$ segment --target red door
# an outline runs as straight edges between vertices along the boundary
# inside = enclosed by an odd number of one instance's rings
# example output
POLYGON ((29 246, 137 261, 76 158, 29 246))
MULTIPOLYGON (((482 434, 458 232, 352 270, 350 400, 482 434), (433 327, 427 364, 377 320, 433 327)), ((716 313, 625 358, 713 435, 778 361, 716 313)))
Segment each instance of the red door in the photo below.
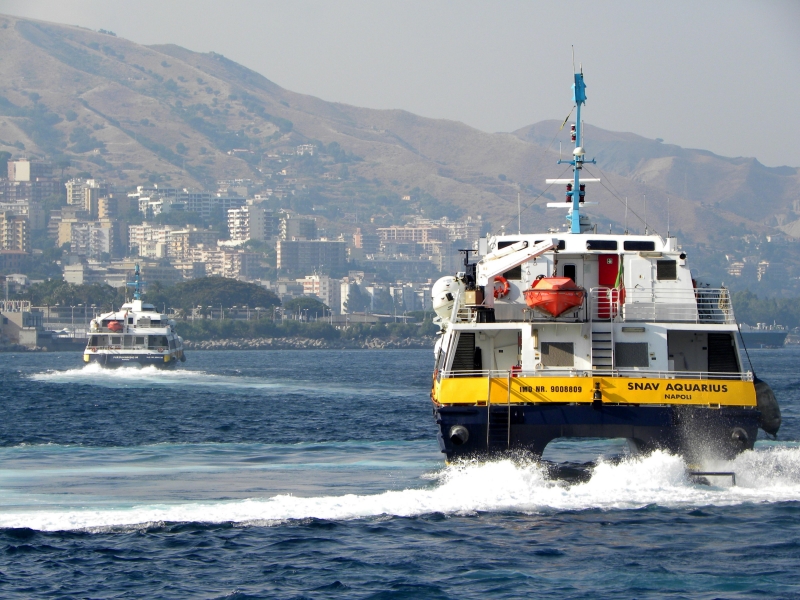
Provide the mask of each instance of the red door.
MULTIPOLYGON (((598 276, 598 283, 600 287, 613 288, 616 284, 619 271, 619 255, 613 254, 602 254, 598 256, 599 269, 598 276)), ((616 290, 610 290, 605 293, 600 289, 597 299, 597 316, 601 319, 609 319, 616 311, 612 309, 618 300, 616 290)))

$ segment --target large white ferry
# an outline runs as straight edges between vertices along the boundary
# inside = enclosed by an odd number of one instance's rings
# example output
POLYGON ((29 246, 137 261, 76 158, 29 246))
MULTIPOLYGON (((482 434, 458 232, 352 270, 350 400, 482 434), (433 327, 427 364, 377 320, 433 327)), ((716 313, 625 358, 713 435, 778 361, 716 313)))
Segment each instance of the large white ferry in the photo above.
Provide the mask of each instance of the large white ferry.
POLYGON ((84 355, 84 363, 98 363, 105 367, 145 365, 168 368, 186 360, 183 350, 183 339, 175 332, 175 321, 169 319, 168 315, 159 313, 152 304, 144 303, 141 299, 141 281, 138 263, 135 272, 134 282, 127 284, 134 287, 133 300, 123 304, 119 310, 103 314, 91 321, 88 340, 84 355))
POLYGON ((708 286, 692 278, 685 254, 674 237, 599 234, 583 213, 586 184, 600 181, 580 177, 587 163, 581 140, 581 108, 586 99, 583 72, 574 74, 573 99, 578 111, 571 135, 576 147, 569 162, 573 171, 571 178, 548 180, 548 184, 566 184, 566 201, 547 205, 568 209, 569 232, 490 236, 480 241, 477 262, 470 262, 467 250, 464 272, 438 280, 431 291, 441 330, 435 349, 435 366, 431 394, 441 450, 449 457, 522 448, 540 456, 549 442, 560 437, 626 438, 635 451, 662 448, 694 458, 709 456, 729 457, 753 447, 759 427, 774 435, 780 426, 780 412, 770 387, 756 377, 748 360, 741 355, 737 327, 728 289, 708 286))

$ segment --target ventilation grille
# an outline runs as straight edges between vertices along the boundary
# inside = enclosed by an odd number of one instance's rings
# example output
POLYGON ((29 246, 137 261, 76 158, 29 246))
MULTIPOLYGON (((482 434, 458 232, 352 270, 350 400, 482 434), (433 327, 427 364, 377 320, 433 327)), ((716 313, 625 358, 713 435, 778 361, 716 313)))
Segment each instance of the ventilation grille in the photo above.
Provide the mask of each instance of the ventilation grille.
POLYGON ((541 361, 543 366, 548 367, 574 367, 574 344, 570 342, 541 342, 541 361))
POLYGON ((649 367, 649 362, 648 343, 615 343, 615 364, 617 368, 644 367, 649 367))

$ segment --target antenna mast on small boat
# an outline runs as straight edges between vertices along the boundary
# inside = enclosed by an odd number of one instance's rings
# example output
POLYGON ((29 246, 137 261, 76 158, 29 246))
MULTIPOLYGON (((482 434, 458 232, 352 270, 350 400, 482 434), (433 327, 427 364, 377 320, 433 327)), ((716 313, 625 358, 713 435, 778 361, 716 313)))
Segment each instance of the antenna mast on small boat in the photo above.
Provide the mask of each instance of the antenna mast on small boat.
POLYGON ((646 194, 643 195, 644 205, 644 215, 645 235, 648 235, 647 216, 647 209, 646 194))
POLYGON ((626 236, 629 233, 628 228, 628 199, 626 195, 625 200, 625 230, 624 232, 626 236))
POLYGON ((667 202, 668 209, 667 212, 667 238, 671 237, 670 236, 670 198, 668 195, 667 202))
POLYGON ((125 286, 134 288, 133 300, 141 300, 141 289, 143 282, 140 276, 140 268, 139 263, 135 264, 134 278, 134 282, 127 282, 125 286))

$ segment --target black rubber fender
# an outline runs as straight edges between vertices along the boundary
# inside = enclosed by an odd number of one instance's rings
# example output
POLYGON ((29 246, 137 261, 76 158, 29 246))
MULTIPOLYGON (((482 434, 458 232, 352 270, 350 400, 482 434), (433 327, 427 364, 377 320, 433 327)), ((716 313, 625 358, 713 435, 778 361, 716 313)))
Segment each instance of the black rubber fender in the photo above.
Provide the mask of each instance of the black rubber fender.
POLYGON ((767 383, 755 376, 754 380, 756 395, 757 407, 761 414, 760 421, 760 427, 767 433, 771 435, 776 435, 780 427, 782 419, 779 405, 772 389, 767 383))

